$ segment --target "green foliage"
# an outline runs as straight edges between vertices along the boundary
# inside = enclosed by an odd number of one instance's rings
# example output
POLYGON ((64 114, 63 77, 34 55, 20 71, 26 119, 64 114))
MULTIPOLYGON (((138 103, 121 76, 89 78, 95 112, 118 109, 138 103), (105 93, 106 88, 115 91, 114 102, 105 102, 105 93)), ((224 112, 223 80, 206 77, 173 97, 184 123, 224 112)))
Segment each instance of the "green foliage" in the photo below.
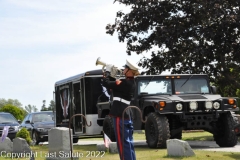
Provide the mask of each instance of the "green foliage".
POLYGON ((153 1, 139 0, 135 1, 129 0, 115 0, 115 1, 132 8, 128 12, 118 11, 114 23, 106 26, 107 34, 113 35, 117 31, 119 42, 126 42, 126 51, 129 56, 134 53, 139 54, 149 54, 149 56, 143 57, 140 61, 138 65, 145 69, 147 74, 159 74, 166 70, 171 70, 172 73, 201 74, 208 74, 211 79, 218 87, 220 94, 227 96, 234 96, 236 92, 236 88, 240 88, 240 67, 239 69, 240 58, 239 54, 240 48, 239 38, 240 34, 238 27, 240 24, 240 18, 239 1, 232 0, 226 1, 183 1, 179 0, 163 1, 153 1))
POLYGON ((8 104, 10 104, 14 106, 20 107, 23 105, 16 99, 9 99, 7 100, 3 98, 0 98, 0 108, 8 104))
POLYGON ((27 129, 26 128, 22 128, 21 130, 17 132, 16 137, 19 137, 25 139, 30 146, 31 143, 31 138, 29 133, 27 129))
POLYGON ((42 108, 41 111, 48 111, 48 108, 44 107, 46 108, 42 108))
POLYGON ((49 105, 48 110, 54 110, 55 106, 55 102, 52 100, 51 100, 49 105))
POLYGON ((237 89, 236 94, 240 99, 240 89, 237 89))
POLYGON ((13 114, 15 116, 16 119, 21 120, 25 117, 27 113, 26 110, 21 107, 23 105, 16 99, 9 99, 7 100, 3 98, 0 98, 0 111, 9 112, 13 114), (8 109, 4 106, 16 106, 13 108, 17 107, 18 108, 17 110, 21 110, 19 112, 23 115, 19 117, 17 113, 16 115, 16 117, 14 112, 16 111, 12 111, 12 109, 14 110, 16 109, 14 109, 11 107, 8 109), (5 107, 4 108, 4 109, 1 108, 5 107))
POLYGON ((46 100, 43 100, 43 105, 41 109, 41 111, 52 111, 53 110, 55 106, 55 102, 52 100, 51 100, 49 105, 47 108, 45 104, 46 102, 46 100))
POLYGON ((41 110, 42 111, 47 111, 48 110, 45 104, 46 102, 46 100, 43 100, 43 104, 41 110))
POLYGON ((8 112, 12 114, 17 120, 23 120, 26 114, 26 113, 27 112, 22 109, 18 107, 14 106, 10 104, 8 104, 0 108, 0 112, 8 112))
POLYGON ((26 106, 25 105, 25 109, 28 113, 37 112, 38 110, 36 106, 28 104, 30 105, 26 106))
MULTIPOLYGON (((238 98, 237 100, 239 109, 240 107, 240 89, 237 89, 236 94, 238 98)), ((239 112, 235 112, 238 114, 240 114, 240 111, 237 111, 239 112)))

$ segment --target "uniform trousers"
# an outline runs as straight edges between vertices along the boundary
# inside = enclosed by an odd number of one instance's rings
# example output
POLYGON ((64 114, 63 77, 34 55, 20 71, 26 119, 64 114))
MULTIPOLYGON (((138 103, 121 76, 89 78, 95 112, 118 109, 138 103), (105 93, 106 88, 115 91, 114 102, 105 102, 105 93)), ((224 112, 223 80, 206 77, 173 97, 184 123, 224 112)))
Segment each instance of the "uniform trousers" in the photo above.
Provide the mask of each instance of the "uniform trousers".
POLYGON ((116 138, 119 155, 121 160, 136 160, 136 158, 133 141, 133 124, 131 120, 127 120, 127 119, 122 120, 122 118, 118 117, 112 117, 113 119, 113 123, 114 127, 115 135, 116 138), (122 133, 123 135, 122 129, 124 129, 124 138, 122 141, 122 133), (122 123, 124 123, 124 128, 122 127, 122 123))

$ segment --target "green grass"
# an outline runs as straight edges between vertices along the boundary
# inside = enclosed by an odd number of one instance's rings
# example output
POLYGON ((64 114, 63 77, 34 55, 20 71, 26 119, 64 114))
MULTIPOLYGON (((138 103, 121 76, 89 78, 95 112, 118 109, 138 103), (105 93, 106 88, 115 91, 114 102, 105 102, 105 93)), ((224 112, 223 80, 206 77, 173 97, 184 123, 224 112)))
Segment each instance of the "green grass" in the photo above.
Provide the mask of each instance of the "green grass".
POLYGON ((201 132, 184 132, 182 135, 182 140, 188 141, 186 140, 192 141, 196 140, 205 141, 213 141, 214 139, 213 140, 213 135, 211 133, 203 131, 199 131, 201 132))
MULTIPOLYGON (((182 135, 182 140, 213 140, 213 137, 211 133, 202 131, 196 132, 190 132, 184 131, 182 135)), ((133 138, 134 136, 134 140, 145 140, 145 134, 143 130, 142 133, 134 133, 133 138)), ((85 139, 87 138, 81 139, 79 140, 82 141, 90 141, 103 140, 102 136, 101 138, 91 138, 85 139)))
MULTIPOLYGON (((220 152, 210 151, 194 150, 195 154, 195 156, 191 157, 171 157, 167 156, 167 150, 165 149, 150 149, 146 146, 138 146, 140 147, 135 147, 135 149, 137 160, 189 160, 201 160, 205 159, 218 160, 223 160, 221 159, 228 160, 233 160, 240 159, 240 152, 220 152)), ((113 154, 108 152, 104 153, 100 153, 98 157, 95 156, 100 152, 96 151, 96 146, 94 145, 87 145, 85 146, 74 146, 73 149, 74 153, 80 155, 84 156, 80 159, 83 160, 101 160, 99 159, 106 160, 119 160, 119 155, 117 154, 113 154), (93 156, 88 156, 89 153, 92 153, 93 156)), ((47 146, 36 146, 31 148, 35 153, 39 153, 35 156, 35 160, 43 160, 45 159, 48 152, 48 150, 47 146)), ((0 157, 0 160, 3 160, 10 159, 12 158, 8 158, 0 157)), ((26 160, 26 156, 25 158, 19 158, 19 160, 26 160)))
MULTIPOLYGON (((215 160, 233 160, 240 159, 240 152, 224 152, 212 151, 194 150, 195 154, 195 156, 191 157, 171 157, 167 156, 167 150, 165 149, 151 149, 146 146, 136 146, 135 149, 137 160, 202 160, 206 159, 215 160)), ((73 148, 73 152, 76 154, 84 156, 80 160, 119 160, 119 155, 110 153, 108 151, 105 153, 99 153, 96 149, 96 145, 88 145, 84 146, 74 145, 73 148), (92 152, 92 156, 88 156, 90 152, 91 154, 92 152), (99 154, 98 158, 97 154, 99 154)), ((213 140, 212 136, 210 133, 206 132, 184 132, 182 138, 183 136, 183 140, 213 140)), ((42 146, 32 146, 31 149, 32 149, 35 154, 36 152, 35 160, 44 160, 46 157, 48 153, 48 148, 47 144, 42 146)), ((145 140, 145 134, 134 133, 134 140, 145 140)), ((104 140, 101 138, 93 138, 89 139, 81 139, 78 141, 93 140, 104 140)), ((4 158, 4 155, 0 155, 0 160, 4 160, 11 159, 13 158, 4 158)), ((25 158, 19 158, 19 160, 26 160, 26 156, 25 158)), ((15 157, 14 160, 18 160, 15 157)))

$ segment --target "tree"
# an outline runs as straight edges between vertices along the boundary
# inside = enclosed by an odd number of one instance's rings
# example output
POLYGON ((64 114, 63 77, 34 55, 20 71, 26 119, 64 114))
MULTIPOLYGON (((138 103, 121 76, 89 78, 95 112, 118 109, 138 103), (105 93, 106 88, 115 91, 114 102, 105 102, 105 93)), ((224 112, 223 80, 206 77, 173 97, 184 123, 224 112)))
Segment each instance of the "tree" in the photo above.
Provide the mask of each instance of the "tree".
POLYGON ((0 108, 6 105, 6 104, 10 104, 17 107, 21 107, 23 105, 16 99, 9 99, 7 100, 3 98, 0 98, 0 108))
POLYGON ((26 115, 27 114, 25 110, 23 110, 20 108, 16 106, 10 105, 12 104, 8 104, 0 108, 0 112, 8 112, 12 114, 17 120, 23 120, 23 119, 26 115))
POLYGON ((48 110, 54 110, 55 106, 55 102, 52 100, 51 100, 49 105, 48 110))
POLYGON ((25 109, 28 113, 37 112, 38 110, 36 106, 28 104, 30 105, 26 106, 25 105, 25 109))
POLYGON ((47 111, 49 109, 47 109, 45 104, 46 102, 46 100, 43 100, 43 105, 41 109, 41 111, 47 111))
POLYGON ((41 111, 46 111, 53 110, 55 107, 55 102, 52 100, 51 100, 49 105, 47 108, 45 104, 46 102, 46 100, 43 100, 43 105, 41 111))
MULTIPOLYGON (((20 110, 22 115, 23 115, 23 117, 27 114, 26 110, 22 107, 21 108, 22 104, 18 101, 20 100, 14 99, 9 99, 7 100, 3 98, 0 98, 0 109, 4 108, 3 107, 5 108, 6 106, 13 106, 19 108, 16 110, 20 110)), ((11 110, 12 107, 10 107, 11 110)), ((8 112, 8 110, 5 111, 8 112)))
POLYGON ((126 42, 127 47, 126 51, 129 56, 133 53, 140 54, 151 53, 151 58, 142 57, 138 65, 146 69, 146 74, 159 74, 166 70, 172 69, 170 73, 203 74, 208 74, 212 83, 218 86, 220 93, 225 93, 225 95, 235 95, 236 88, 240 88, 239 67, 240 58, 239 54, 240 50, 240 33, 239 29, 240 23, 240 13, 239 9, 240 1, 232 0, 224 1, 214 0, 216 1, 184 0, 173 0, 167 1, 149 0, 114 0, 132 8, 128 14, 121 11, 117 12, 115 23, 106 25, 107 34, 113 35, 116 31, 118 35, 119 42, 126 42))

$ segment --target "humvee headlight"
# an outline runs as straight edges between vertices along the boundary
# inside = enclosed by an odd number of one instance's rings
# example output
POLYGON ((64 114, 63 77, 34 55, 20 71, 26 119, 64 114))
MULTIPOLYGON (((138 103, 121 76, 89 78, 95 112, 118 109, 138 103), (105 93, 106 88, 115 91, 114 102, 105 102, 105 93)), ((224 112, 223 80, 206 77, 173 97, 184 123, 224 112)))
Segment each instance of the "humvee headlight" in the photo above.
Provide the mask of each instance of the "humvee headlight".
POLYGON ((234 99, 228 99, 228 103, 232 105, 234 104, 234 99))
POLYGON ((214 110, 215 109, 219 109, 220 107, 220 103, 218 102, 214 102, 213 105, 214 110))
POLYGON ((177 103, 176 105, 176 109, 179 111, 183 109, 183 107, 181 103, 177 103))
POLYGON ((165 107, 166 104, 165 101, 160 101, 159 103, 160 107, 165 107))
POLYGON ((206 101, 205 104, 205 108, 208 110, 212 109, 213 105, 214 104, 210 101, 206 101))
POLYGON ((197 102, 193 101, 189 103, 189 106, 191 110, 197 110, 198 106, 197 102))

